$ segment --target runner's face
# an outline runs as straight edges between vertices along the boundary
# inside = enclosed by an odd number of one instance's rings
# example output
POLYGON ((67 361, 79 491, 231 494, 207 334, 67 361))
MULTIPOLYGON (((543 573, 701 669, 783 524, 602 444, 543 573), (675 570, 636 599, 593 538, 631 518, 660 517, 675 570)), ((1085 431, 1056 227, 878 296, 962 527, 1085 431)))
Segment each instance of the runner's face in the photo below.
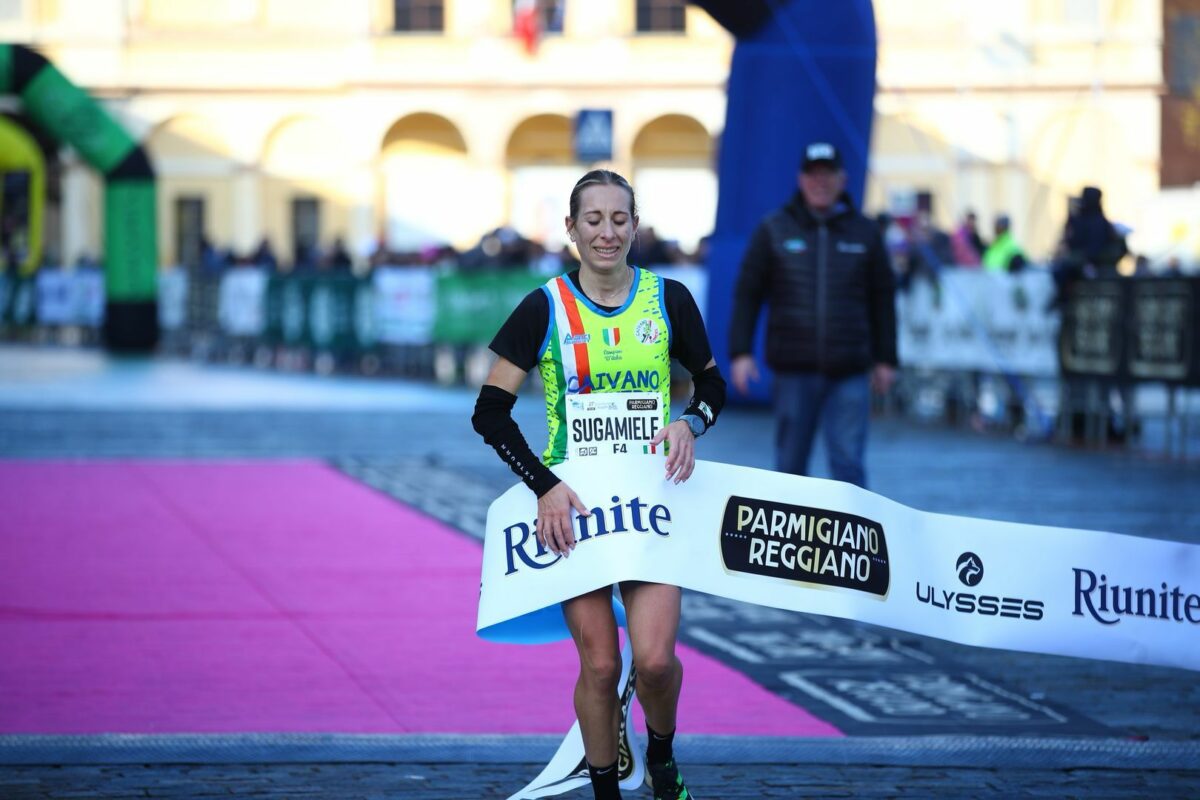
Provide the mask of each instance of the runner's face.
POLYGON ((631 197, 624 188, 614 185, 593 185, 583 190, 580 196, 579 215, 575 220, 567 219, 568 234, 573 233, 581 261, 584 265, 602 272, 608 272, 626 267, 628 254, 637 225, 637 217, 631 214, 631 197))

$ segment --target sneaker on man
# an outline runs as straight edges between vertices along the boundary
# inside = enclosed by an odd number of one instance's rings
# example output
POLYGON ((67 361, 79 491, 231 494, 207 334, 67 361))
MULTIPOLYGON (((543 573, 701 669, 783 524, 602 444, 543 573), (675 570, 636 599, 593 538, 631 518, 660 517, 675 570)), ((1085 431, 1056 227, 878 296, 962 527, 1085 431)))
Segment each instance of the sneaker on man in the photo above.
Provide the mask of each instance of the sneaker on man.
POLYGON ((674 758, 659 764, 646 762, 646 782, 652 789, 654 800, 695 800, 694 796, 688 790, 680 774, 674 758))

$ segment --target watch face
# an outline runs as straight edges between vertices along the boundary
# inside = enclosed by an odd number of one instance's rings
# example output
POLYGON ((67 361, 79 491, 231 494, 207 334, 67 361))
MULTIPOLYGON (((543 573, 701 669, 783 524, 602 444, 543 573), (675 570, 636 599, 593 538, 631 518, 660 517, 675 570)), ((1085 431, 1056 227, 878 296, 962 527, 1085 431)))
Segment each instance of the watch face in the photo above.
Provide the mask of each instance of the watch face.
POLYGON ((704 432, 705 428, 702 420, 695 417, 689 417, 687 421, 690 429, 695 437, 701 436, 704 432))

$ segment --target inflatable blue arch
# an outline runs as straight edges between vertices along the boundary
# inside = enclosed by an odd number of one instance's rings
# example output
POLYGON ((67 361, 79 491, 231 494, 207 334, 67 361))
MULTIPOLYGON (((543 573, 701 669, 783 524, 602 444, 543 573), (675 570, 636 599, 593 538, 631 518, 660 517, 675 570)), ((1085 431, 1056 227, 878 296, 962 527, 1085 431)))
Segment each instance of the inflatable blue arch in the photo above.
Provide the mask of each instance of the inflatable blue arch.
MULTIPOLYGON (((803 146, 814 139, 832 142, 842 152, 848 177, 847 189, 857 204, 863 201, 873 113, 877 43, 872 0, 691 0, 737 37, 729 78, 726 122, 720 143, 718 212, 708 262, 709 282, 707 320, 716 359, 728 375, 728 333, 734 283, 749 236, 763 216, 786 201, 796 190, 796 174, 803 146)), ((766 387, 759 382, 755 399, 765 399, 766 387)), ((763 334, 757 336, 760 364, 763 334)))

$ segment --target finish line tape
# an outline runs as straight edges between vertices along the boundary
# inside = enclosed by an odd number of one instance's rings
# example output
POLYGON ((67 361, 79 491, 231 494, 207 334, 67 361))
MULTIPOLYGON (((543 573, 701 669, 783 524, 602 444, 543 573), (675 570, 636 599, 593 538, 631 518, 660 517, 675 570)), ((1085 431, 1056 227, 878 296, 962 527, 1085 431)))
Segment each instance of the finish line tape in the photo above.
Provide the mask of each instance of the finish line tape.
POLYGON ((535 538, 536 497, 522 484, 511 488, 491 505, 487 518, 477 630, 481 637, 498 642, 537 643, 569 638, 559 604, 582 593, 630 579, 670 584, 748 603, 855 620, 962 644, 1200 670, 1200 545, 1100 532, 974 519, 918 511, 849 484, 698 460, 689 481, 675 486, 663 479, 663 459, 640 456, 613 456, 572 461, 553 468, 593 513, 574 517, 577 546, 568 559, 543 550, 535 538))

